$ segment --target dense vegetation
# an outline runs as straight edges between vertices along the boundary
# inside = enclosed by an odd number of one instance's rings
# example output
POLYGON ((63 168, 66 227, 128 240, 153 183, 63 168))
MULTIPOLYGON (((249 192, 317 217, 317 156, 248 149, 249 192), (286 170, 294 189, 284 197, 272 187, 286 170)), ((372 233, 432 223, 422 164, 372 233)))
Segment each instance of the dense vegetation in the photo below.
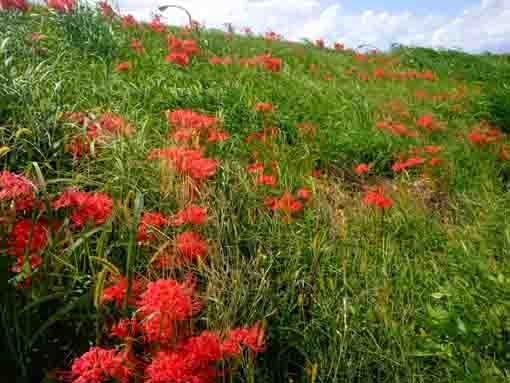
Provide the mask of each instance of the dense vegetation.
POLYGON ((98 381, 165 383, 191 381, 190 375, 169 376, 182 368, 199 382, 207 382, 206 374, 222 373, 221 382, 497 382, 510 380, 510 146, 510 57, 399 47, 389 53, 352 51, 338 44, 331 50, 318 43, 291 43, 272 33, 261 36, 205 30, 197 25, 185 28, 167 27, 156 19, 147 25, 112 13, 105 3, 99 9, 61 4, 61 9, 0 10, 0 271, 1 375, 11 382, 88 382, 75 361, 96 345, 95 353, 129 360, 113 373, 105 367, 98 381))

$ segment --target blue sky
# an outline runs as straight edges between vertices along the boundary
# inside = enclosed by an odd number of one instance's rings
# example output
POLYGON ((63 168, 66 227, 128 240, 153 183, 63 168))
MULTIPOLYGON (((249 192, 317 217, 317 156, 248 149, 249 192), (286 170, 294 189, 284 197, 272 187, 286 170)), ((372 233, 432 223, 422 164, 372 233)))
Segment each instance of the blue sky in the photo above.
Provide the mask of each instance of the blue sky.
MULTIPOLYGON (((332 0, 115 0, 123 14, 129 13, 140 19, 149 19, 160 4, 176 4, 184 6, 191 12, 193 18, 209 27, 223 27, 226 21, 239 28, 250 26, 256 32, 261 33, 271 30, 283 34, 285 38, 292 40, 323 38, 329 44, 339 41, 354 48, 362 44, 369 44, 385 50, 394 43, 441 48, 454 48, 472 52, 510 52, 510 0, 332 0)), ((187 21, 182 13, 168 10, 164 15, 166 22, 173 24, 183 24, 187 21)))

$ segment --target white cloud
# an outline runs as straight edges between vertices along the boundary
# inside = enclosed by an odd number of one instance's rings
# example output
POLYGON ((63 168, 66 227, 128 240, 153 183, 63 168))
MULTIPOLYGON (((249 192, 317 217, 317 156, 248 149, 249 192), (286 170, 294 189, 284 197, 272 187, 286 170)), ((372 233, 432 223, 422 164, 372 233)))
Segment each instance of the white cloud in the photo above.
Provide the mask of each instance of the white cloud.
MULTIPOLYGON (((459 48, 469 51, 510 51, 510 0, 481 0, 480 4, 459 12, 458 16, 451 18, 437 14, 423 17, 406 10, 395 12, 367 10, 357 13, 348 10, 340 4, 323 6, 319 0, 217 0, 213 1, 199 0, 169 0, 169 3, 181 5, 190 11, 194 19, 205 23, 210 27, 222 27, 226 21, 238 27, 251 26, 257 33, 273 30, 291 40, 323 38, 330 42, 341 41, 352 47, 369 44, 386 50, 392 43, 449 48, 459 48)), ((156 10, 158 6, 166 4, 166 0, 117 0, 121 13, 130 13, 141 19, 148 19, 156 10)), ((171 24, 185 24, 187 20, 184 12, 169 8, 164 15, 171 24)))

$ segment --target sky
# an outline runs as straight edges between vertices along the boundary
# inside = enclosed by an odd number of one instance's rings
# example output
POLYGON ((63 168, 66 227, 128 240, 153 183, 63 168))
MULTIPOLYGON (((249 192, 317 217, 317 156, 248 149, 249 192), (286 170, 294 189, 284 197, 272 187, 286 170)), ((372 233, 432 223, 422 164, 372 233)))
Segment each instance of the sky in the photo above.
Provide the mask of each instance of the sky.
MULTIPOLYGON (((195 20, 205 23, 206 27, 224 28, 224 23, 229 22, 239 29, 249 26, 257 33, 272 31, 283 34, 286 39, 297 41, 305 38, 311 40, 322 38, 331 45, 337 41, 345 43, 347 47, 355 48, 361 45, 368 45, 384 50, 396 43, 414 46, 423 46, 439 48, 460 49, 469 52, 479 52, 510 53, 510 0, 328 0, 113 0, 113 4, 124 14, 131 14, 139 19, 147 20, 156 12, 158 5, 175 4, 183 6, 189 11, 195 20)), ((165 21, 171 24, 184 25, 187 19, 182 11, 169 8, 163 15, 165 21)))

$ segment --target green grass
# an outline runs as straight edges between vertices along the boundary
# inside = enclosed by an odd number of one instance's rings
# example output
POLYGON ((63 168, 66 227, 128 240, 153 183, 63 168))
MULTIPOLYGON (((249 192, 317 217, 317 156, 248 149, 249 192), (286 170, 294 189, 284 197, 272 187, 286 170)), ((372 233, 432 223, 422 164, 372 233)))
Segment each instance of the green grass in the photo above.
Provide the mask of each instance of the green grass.
MULTIPOLYGON (((364 81, 344 73, 352 66, 371 74, 377 63, 357 62, 352 53, 321 49, 314 46, 235 35, 227 41, 222 33, 204 30, 191 32, 202 52, 185 68, 163 61, 167 51, 164 36, 144 28, 123 29, 119 20, 108 22, 94 10, 81 6, 75 14, 61 15, 36 7, 31 14, 0 12, 0 137, 2 168, 46 181, 41 200, 71 186, 108 193, 117 203, 108 223, 51 241, 43 255, 42 278, 27 289, 16 289, 6 254, 0 256, 2 344, 5 374, 27 382, 40 382, 52 369, 65 367, 98 340, 104 346, 112 343, 101 336, 102 326, 119 316, 111 307, 94 308, 94 295, 107 269, 104 260, 126 274, 153 281, 158 275, 147 266, 158 247, 135 245, 133 236, 138 209, 157 210, 170 216, 179 205, 175 193, 161 194, 159 164, 145 159, 150 149, 168 146, 165 110, 187 109, 219 116, 231 138, 210 148, 208 155, 221 160, 221 170, 207 183, 207 194, 199 195, 199 202, 210 207, 210 222, 201 232, 209 240, 210 256, 203 266, 188 270, 196 275, 207 303, 197 322, 200 328, 222 329, 263 320, 267 323, 267 351, 257 355, 256 365, 243 364, 231 380, 237 382, 496 382, 510 381, 510 196, 509 192, 510 162, 498 158, 499 145, 508 143, 509 57, 401 47, 370 58, 400 61, 386 71, 433 70, 436 81, 383 79, 364 81), (95 157, 75 161, 65 150, 66 143, 83 128, 64 121, 60 114, 71 111, 115 112, 136 125, 136 134, 96 147, 95 157), (277 107, 269 122, 281 131, 272 148, 257 147, 264 159, 278 161, 279 185, 273 190, 256 186, 245 170, 256 146, 245 142, 246 135, 261 130, 262 120, 254 104, 269 101, 277 107), (300 217, 287 224, 276 218, 262 205, 265 196, 295 191, 304 185, 313 188, 313 202, 300 217), (391 170, 397 154, 424 145, 442 145, 442 164, 425 175, 417 167, 398 174, 391 170), (374 127, 380 118, 374 115, 385 103, 398 98, 411 115, 405 124, 421 133, 417 138, 399 137, 374 127), (506 134, 498 144, 480 147, 465 138, 482 118, 488 119, 506 134), (395 205, 383 213, 362 205, 362 185, 384 185, 395 205), (279 73, 239 66, 239 58, 261 55, 269 48, 284 64, 279 73), (444 123, 444 130, 430 133, 413 127, 412 121, 428 113, 444 123), (468 90, 457 100, 420 100, 414 94, 419 89, 431 95, 452 94, 462 86, 468 90), (295 125, 309 121, 317 127, 314 141, 301 137, 295 125), (140 56, 128 48, 131 38, 141 38, 147 53, 140 56), (208 57, 231 55, 233 65, 210 65, 208 57), (352 169, 358 163, 369 163, 371 172, 359 178, 352 169), (33 31, 48 37, 34 44, 28 38, 33 31), (116 63, 130 62, 132 69, 118 73, 116 63), (325 174, 319 181, 309 176, 317 167, 325 174), (309 72, 309 64, 318 64, 317 74, 309 72), (327 72, 333 75, 331 82, 322 79, 327 72)), ((2 249, 6 248, 12 213, 2 204, 2 249)), ((172 229, 163 236, 174 237, 172 229)))

